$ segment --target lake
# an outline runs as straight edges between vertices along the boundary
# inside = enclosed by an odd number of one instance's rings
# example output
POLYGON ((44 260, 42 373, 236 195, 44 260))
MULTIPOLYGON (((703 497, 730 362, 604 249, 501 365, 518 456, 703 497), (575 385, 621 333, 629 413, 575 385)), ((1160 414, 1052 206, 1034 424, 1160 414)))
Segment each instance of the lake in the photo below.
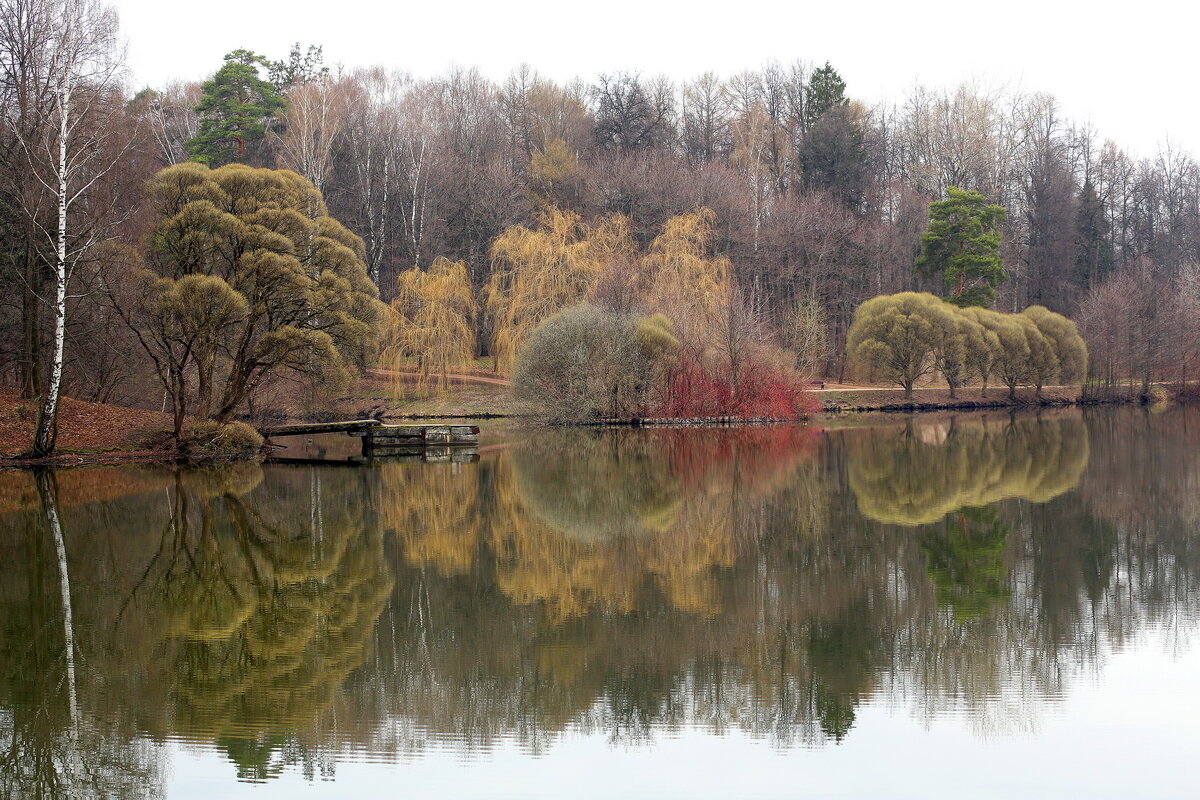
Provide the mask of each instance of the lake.
POLYGON ((180 469, 142 465, 0 475, 0 797, 572 797, 1195 797, 1200 723, 1200 409, 1174 407, 866 418, 832 428, 483 429, 487 445, 476 463, 276 463, 180 469))

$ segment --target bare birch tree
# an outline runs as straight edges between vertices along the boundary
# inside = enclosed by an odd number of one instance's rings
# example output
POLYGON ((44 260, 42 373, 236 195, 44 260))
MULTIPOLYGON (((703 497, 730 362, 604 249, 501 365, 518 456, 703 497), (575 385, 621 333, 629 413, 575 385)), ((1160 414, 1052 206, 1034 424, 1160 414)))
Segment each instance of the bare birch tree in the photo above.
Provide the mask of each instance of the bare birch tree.
POLYGON ((343 82, 325 76, 312 81, 294 84, 285 91, 288 104, 282 133, 278 134, 280 166, 295 171, 310 181, 320 192, 325 193, 332 168, 334 146, 341 136, 346 114, 347 96, 343 82))
POLYGON ((399 104, 412 82, 409 76, 377 68, 352 74, 356 91, 347 104, 350 110, 344 128, 350 173, 351 217, 365 242, 368 273, 376 284, 381 283, 381 271, 387 256, 393 249, 391 235, 399 190, 396 185, 402 165, 399 139, 402 129, 400 119, 399 104))
POLYGON ((39 298, 52 308, 54 323, 48 381, 42 398, 31 453, 42 458, 54 452, 57 429, 58 402, 63 373, 68 289, 75 268, 105 233, 105 222, 112 219, 111 209, 99 208, 91 190, 116 165, 107 141, 120 129, 108 119, 121 108, 113 96, 118 92, 124 57, 117 40, 117 17, 114 9, 94 0, 46 0, 39 17, 46 30, 36 32, 42 45, 40 57, 52 101, 38 125, 19 135, 21 148, 27 154, 34 180, 53 198, 56 208, 53 227, 34 207, 26 210, 49 248, 54 298, 39 298), (76 218, 87 216, 86 224, 76 218))

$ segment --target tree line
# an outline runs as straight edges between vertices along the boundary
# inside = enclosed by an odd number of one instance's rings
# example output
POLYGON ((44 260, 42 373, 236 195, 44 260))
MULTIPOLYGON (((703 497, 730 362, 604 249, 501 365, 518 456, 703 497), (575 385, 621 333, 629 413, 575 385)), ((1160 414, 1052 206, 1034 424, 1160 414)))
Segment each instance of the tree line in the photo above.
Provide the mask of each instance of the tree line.
POLYGON ((993 284, 996 308, 1011 311, 1037 304, 1078 319, 1102 365, 1121 375, 1178 373, 1196 361, 1197 264, 1200 260, 1200 167, 1192 156, 1169 147, 1146 159, 1125 152, 1090 127, 1064 120, 1053 97, 966 84, 949 91, 918 88, 896 101, 870 105, 856 100, 832 64, 773 64, 723 77, 710 72, 682 82, 620 70, 587 80, 551 81, 524 64, 500 82, 467 68, 425 78, 382 66, 331 70, 318 47, 296 48, 275 60, 244 49, 229 53, 208 80, 129 91, 121 69, 115 14, 96 0, 4 0, 0 14, 0 224, 5 232, 0 264, 8 291, 0 302, 0 378, 29 396, 54 397, 56 384, 85 399, 134 401, 153 378, 142 349, 105 296, 114 266, 110 241, 141 249, 161 218, 148 182, 158 171, 192 159, 216 169, 230 162, 295 171, 321 193, 328 214, 361 239, 361 263, 385 302, 415 291, 402 273, 461 263, 471 291, 459 304, 475 334, 475 355, 496 356, 496 315, 488 310, 489 288, 504 281, 509 262, 496 243, 555 214, 571 214, 591 227, 620 214, 636 247, 648 248, 669 220, 707 207, 713 216, 709 257, 727 259, 731 277, 779 339, 797 313, 819 319, 828 344, 820 369, 842 375, 847 333, 857 304, 878 294, 941 289, 945 275, 914 271, 931 211, 954 188, 978 193, 1004 212, 993 216, 1003 282, 993 284), (1121 280, 1137 282, 1146 298, 1135 315, 1121 306, 1121 280))

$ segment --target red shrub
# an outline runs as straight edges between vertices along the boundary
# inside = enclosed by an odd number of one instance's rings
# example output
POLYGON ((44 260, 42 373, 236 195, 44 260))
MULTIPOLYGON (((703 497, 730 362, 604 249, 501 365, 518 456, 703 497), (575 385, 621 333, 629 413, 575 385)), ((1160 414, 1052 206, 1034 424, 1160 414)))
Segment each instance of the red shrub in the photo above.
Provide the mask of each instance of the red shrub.
POLYGON ((796 381, 789 376, 759 365, 753 365, 745 370, 736 384, 727 377, 715 375, 710 371, 694 364, 677 369, 671 376, 669 394, 658 415, 671 418, 685 419, 711 417, 791 419, 806 417, 820 411, 820 403, 796 381))

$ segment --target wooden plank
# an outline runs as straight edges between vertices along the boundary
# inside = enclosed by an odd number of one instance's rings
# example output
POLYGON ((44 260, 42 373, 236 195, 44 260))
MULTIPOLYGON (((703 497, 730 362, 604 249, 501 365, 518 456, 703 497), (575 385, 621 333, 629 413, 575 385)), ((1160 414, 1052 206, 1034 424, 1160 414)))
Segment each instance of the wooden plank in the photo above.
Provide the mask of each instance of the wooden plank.
POLYGON ((265 437, 312 434, 364 431, 382 426, 381 421, 374 419, 361 419, 357 420, 323 423, 302 423, 261 429, 260 433, 265 437))
POLYGON ((402 437, 424 437, 427 430, 432 429, 440 431, 448 428, 452 440, 465 441, 477 441, 479 430, 478 426, 458 426, 414 425, 410 424, 400 425, 384 424, 379 426, 363 430, 347 432, 352 436, 368 436, 379 439, 402 437))

